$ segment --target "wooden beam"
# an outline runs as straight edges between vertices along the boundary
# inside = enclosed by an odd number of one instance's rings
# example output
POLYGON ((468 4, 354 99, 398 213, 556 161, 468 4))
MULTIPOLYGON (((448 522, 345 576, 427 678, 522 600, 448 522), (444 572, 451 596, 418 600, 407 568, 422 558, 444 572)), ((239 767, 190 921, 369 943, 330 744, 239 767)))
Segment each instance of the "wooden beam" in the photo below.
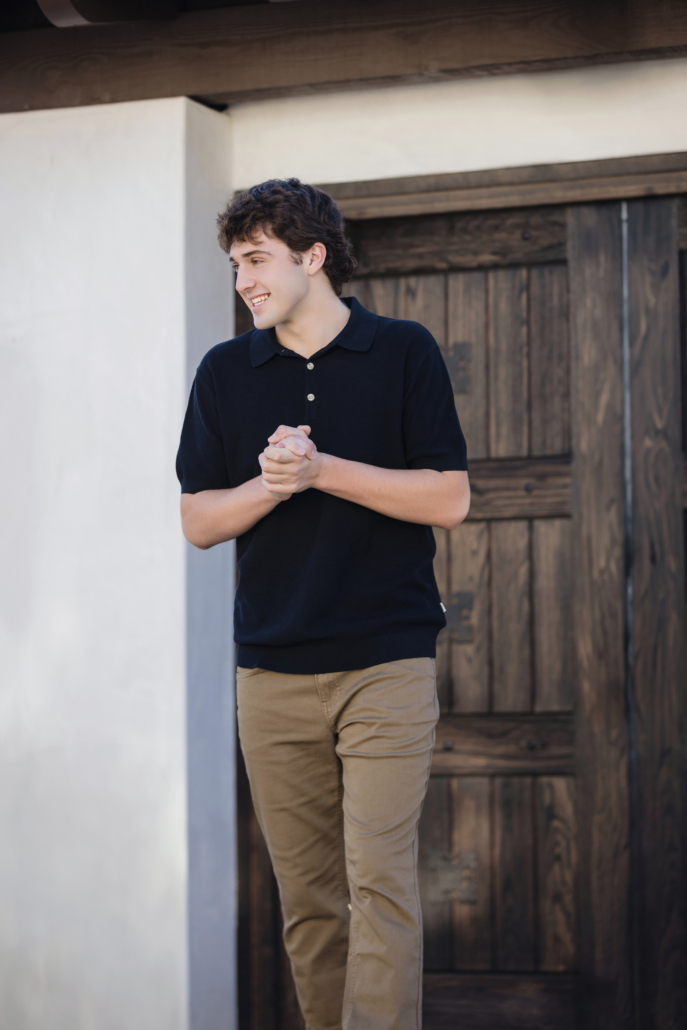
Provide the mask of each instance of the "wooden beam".
POLYGON ((465 0, 460 5, 451 0, 326 0, 306 0, 297 4, 265 4, 185 13, 169 24, 129 24, 57 31, 49 29, 0 35, 0 112, 65 107, 181 95, 197 96, 215 104, 308 92, 418 82, 434 82, 461 76, 569 67, 584 64, 681 55, 687 52, 687 7, 679 0, 648 4, 641 0, 615 0, 592 6, 569 0, 465 0))
POLYGON ((453 775, 572 774, 574 765, 574 734, 573 715, 511 716, 468 716, 452 715, 442 717, 437 725, 436 742, 431 769, 432 775, 453 775))
MULTIPOLYGON (((406 177, 391 179, 325 184, 320 187, 334 197, 346 218, 355 221, 388 217, 540 206, 632 198, 636 197, 687 193, 687 154, 679 152, 666 154, 455 173, 406 177)), ((686 213, 681 215, 682 226, 687 218, 686 213)))
POLYGON ((570 975, 504 974, 482 973, 429 973, 424 975, 424 992, 423 1013, 425 1030, 454 1030, 458 1027, 473 1030, 529 1030, 535 1026, 538 1030, 574 1030, 578 1025, 576 1015, 576 1000, 580 978, 570 975))
POLYGON ((679 311, 679 273, 677 215, 674 200, 648 200, 628 204, 630 304, 633 520, 634 692, 636 736, 634 791, 636 838, 634 842, 636 929, 639 1026, 664 1028, 681 1024, 687 1003, 687 925, 685 907, 685 776, 684 605, 685 583, 683 524, 679 311))
POLYGON ((534 458, 530 459, 512 459, 488 460, 470 463, 471 506, 468 518, 472 520, 556 517, 571 515, 571 491, 572 467, 569 460, 558 458, 534 458))
POLYGON ((577 748, 579 813, 580 971, 585 981, 580 1024, 587 1030, 606 1030, 610 1027, 627 1028, 631 1023, 630 930, 628 917, 630 824, 628 782, 628 737, 626 719, 624 620, 625 570, 623 447, 623 401, 621 233, 620 204, 571 206, 568 216, 571 370, 571 404, 574 463, 572 506, 574 655, 577 684, 577 748))
POLYGON ((384 218, 348 223, 348 231, 353 244, 357 262, 356 277, 371 275, 398 275, 513 265, 549 263, 566 259, 566 217, 564 207, 531 207, 525 210, 465 211, 448 216, 431 214, 418 216, 410 222, 403 218, 384 218))

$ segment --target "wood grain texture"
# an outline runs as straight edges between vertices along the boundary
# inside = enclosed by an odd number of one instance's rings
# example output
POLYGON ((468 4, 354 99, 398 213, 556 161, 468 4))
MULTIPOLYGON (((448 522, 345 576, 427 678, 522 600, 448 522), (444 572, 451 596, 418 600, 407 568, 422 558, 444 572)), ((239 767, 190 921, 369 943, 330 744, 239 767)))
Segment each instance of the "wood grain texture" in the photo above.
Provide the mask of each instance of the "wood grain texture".
POLYGON ((457 410, 468 445, 469 460, 488 458, 487 358, 486 335, 486 277, 483 271, 452 273, 448 276, 448 314, 447 343, 444 355, 452 382, 457 410))
POLYGON ((489 593, 489 535, 487 523, 466 523, 450 533, 450 558, 452 591, 469 595, 471 599, 470 617, 471 639, 451 644, 452 711, 457 712, 486 712, 489 708, 490 669, 489 664, 490 642, 489 593))
POLYGON ((445 875, 447 867, 450 873, 451 831, 450 783, 445 777, 431 777, 419 825, 418 875, 423 919, 424 949, 424 968, 430 970, 445 970, 451 967, 452 932, 451 927, 451 891, 447 887, 445 875))
POLYGON ((491 893, 491 838, 490 783, 487 777, 462 777, 451 779, 452 825, 451 853, 461 873, 460 887, 453 899, 452 910, 453 943, 452 964, 454 969, 474 971, 492 969, 491 893))
POLYGON ((496 883, 495 898, 496 920, 496 968, 501 971, 532 971, 535 967, 534 873, 534 835, 533 782, 530 777, 502 777, 495 780, 495 865, 496 883))
POLYGON ((532 527, 534 647, 535 653, 535 711, 572 710, 574 702, 574 684, 572 668, 572 614, 571 521, 567 519, 534 520, 532 527))
POLYGON ((471 776, 493 774, 542 775, 569 774, 574 770, 574 725, 572 715, 487 716, 441 716, 437 726, 435 747, 432 763, 432 775, 466 775, 471 776))
POLYGON ((567 300, 568 296, 567 268, 563 264, 530 268, 529 277, 529 344, 530 366, 530 454, 535 455, 554 455, 570 452, 570 439, 569 385, 570 379, 567 300))
POLYGON ((494 712, 525 712, 531 710, 532 690, 530 575, 530 529, 527 520, 494 521, 490 526, 491 582, 491 635, 493 680, 492 685, 492 708, 494 712))
MULTIPOLYGON (((410 197, 478 188, 506 188, 517 185, 542 187, 600 179, 611 183, 627 177, 670 172, 687 172, 687 152, 670 152, 661 154, 650 154, 582 161, 430 174, 319 184, 340 204, 352 200, 379 199, 395 197, 410 197)), ((687 228, 687 209, 684 198, 679 198, 679 232, 687 228)))
POLYGON ((560 458, 506 459, 470 463, 471 507, 468 516, 469 520, 539 518, 569 516, 572 510, 572 468, 569 456, 560 458))
POLYGON ((332 0, 326 4, 308 1, 298 4, 268 4, 189 12, 165 24, 133 23, 89 28, 87 33, 47 29, 3 34, 0 41, 2 112, 63 107, 180 95, 200 96, 217 103, 363 85, 386 85, 486 73, 573 66, 578 63, 658 56, 667 49, 672 55, 687 44, 687 22, 683 6, 675 0, 657 5, 610 3, 592 13, 568 0, 553 0, 537 4, 494 0, 486 5, 473 0, 457 6, 449 0, 427 0, 421 7, 409 0, 379 0, 373 4, 357 0, 332 0))
POLYGON ((687 250, 687 197, 683 196, 677 196, 678 214, 678 244, 681 251, 687 250))
POLYGON ((418 322, 429 331, 442 349, 446 350, 446 276, 442 274, 411 276, 403 277, 401 285, 401 318, 418 322))
POLYGON ((629 241, 633 503, 634 659, 634 690, 636 705, 637 869, 639 1016, 642 1026, 661 1028, 678 1027, 684 1020, 687 1003, 687 936, 685 876, 685 776, 684 553, 681 484, 682 472, 677 210, 672 200, 635 201, 629 205, 629 241))
POLYGON ((556 207, 534 207, 526 210, 493 211, 378 219, 347 223, 347 231, 351 239, 358 264, 355 276, 400 275, 415 273, 444 271, 543 263, 565 260, 565 209, 556 207))
POLYGON ((576 967, 578 936, 577 876, 577 826, 575 781, 569 777, 541 777, 536 781, 537 813, 539 954, 539 970, 549 972, 572 972, 576 967))
POLYGON ((537 1030, 577 1030, 577 997, 579 978, 565 975, 560 976, 485 974, 435 974, 424 976, 423 1030, 537 1030))
POLYGON ((403 318, 403 299, 404 293, 402 280, 398 278, 374 278, 368 282, 369 300, 368 309, 383 317, 398 318, 403 318))
POLYGON ((489 453, 492 458, 525 457, 529 451, 529 381, 528 358, 528 274, 525 268, 491 270, 487 277, 489 412, 489 453))
POLYGON ((374 196, 340 200, 339 204, 346 218, 360 220, 372 218, 489 210, 538 206, 545 203, 554 205, 679 194, 687 193, 687 172, 682 169, 666 171, 594 177, 578 180, 504 184, 441 190, 384 196, 374 196))
MULTIPOLYGON (((687 254, 679 253, 679 275, 680 347, 682 418, 682 448, 684 461, 683 476, 683 506, 687 506, 687 254)), ((679 211, 685 213, 685 219, 687 223, 687 204, 678 201, 679 211)))
POLYGON ((587 1030, 627 1029, 630 1024, 630 968, 628 910, 629 872, 629 816, 624 644, 624 520, 621 301, 620 205, 570 207, 568 224, 569 258, 571 367, 572 374, 571 411, 574 460, 572 552, 573 581, 574 655, 576 671, 579 811, 584 814, 579 826, 580 872, 580 970, 584 982, 582 1024, 587 1030))

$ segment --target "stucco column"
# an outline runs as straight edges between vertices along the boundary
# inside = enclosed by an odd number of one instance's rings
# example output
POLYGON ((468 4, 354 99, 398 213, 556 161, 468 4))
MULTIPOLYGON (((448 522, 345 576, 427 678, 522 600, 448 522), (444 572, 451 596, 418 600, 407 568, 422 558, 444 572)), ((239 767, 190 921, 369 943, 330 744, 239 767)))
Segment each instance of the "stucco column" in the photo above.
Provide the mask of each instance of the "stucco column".
POLYGON ((0 772, 0 1026, 10 1030, 226 1030, 235 1025, 235 897, 231 608, 233 560, 229 545, 192 558, 180 533, 174 459, 191 374, 204 350, 232 334, 232 293, 228 263, 214 241, 214 216, 230 192, 229 119, 181 98, 0 116, 0 289, 2 492, 0 772))

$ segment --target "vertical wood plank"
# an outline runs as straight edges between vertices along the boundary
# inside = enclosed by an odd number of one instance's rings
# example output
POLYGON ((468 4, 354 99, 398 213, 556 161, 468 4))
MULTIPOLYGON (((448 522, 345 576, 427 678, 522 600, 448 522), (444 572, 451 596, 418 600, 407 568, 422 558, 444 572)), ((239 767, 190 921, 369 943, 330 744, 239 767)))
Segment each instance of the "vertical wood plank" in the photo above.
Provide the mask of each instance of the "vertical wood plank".
MULTIPOLYGON (((679 300, 680 312, 680 338, 681 388, 682 425, 682 446, 683 454, 687 456, 687 252, 682 251, 679 256, 679 267, 680 281, 679 288, 680 296, 679 300)), ((687 216, 687 206, 682 200, 683 217, 687 216)))
POLYGON ((446 275, 441 273, 416 276, 407 276, 402 278, 402 318, 418 322, 430 332, 445 353, 446 345, 446 275))
POLYGON ((571 663, 572 614, 571 597, 571 521, 567 519, 542 519, 533 521, 533 591, 535 656, 535 711, 553 711, 573 709, 573 681, 571 663))
POLYGON ((580 896, 580 955, 582 1023, 586 1030, 628 1029, 631 1017, 628 908, 629 870, 628 736, 625 717, 624 586, 623 390, 622 385, 620 204, 576 205, 568 209, 571 367, 571 415, 574 462, 572 511, 574 639, 577 687, 577 754, 579 811, 584 814, 579 826, 580 896))
POLYGON ((567 267, 563 265, 532 266, 529 273, 529 332, 531 433, 530 454, 535 455, 550 455, 569 452, 570 446, 568 305, 568 278, 567 267))
POLYGON ((491 457, 527 456, 529 449, 528 382, 528 298, 527 294, 528 272, 527 268, 508 268, 489 271, 487 275, 488 297, 489 452, 491 457))
POLYGON ((369 281, 364 279, 354 279, 343 286, 343 295, 346 296, 354 297, 359 301, 361 305, 369 310, 371 309, 370 305, 371 303, 369 281))
POLYGON ((534 940, 534 833, 531 777, 498 777, 495 782, 496 927, 496 966, 499 971, 529 971, 535 969, 534 940))
POLYGON ((492 965, 491 902, 491 839, 489 802, 490 790, 488 777, 456 777, 451 779, 451 792, 453 812, 452 857, 458 868, 459 880, 458 897, 453 900, 453 968, 466 971, 489 970, 492 965))
POLYGON ((405 317, 402 312, 402 298, 403 294, 401 278, 397 277, 374 277, 367 280, 367 307, 376 314, 384 317, 397 318, 405 317))
POLYGON ((487 522, 466 522, 450 533, 451 588, 454 598, 457 592, 470 599, 470 621, 465 640, 452 642, 451 650, 452 707, 454 712, 486 712, 489 708, 489 532, 487 522))
POLYGON ((634 688, 636 704, 636 838, 638 940, 639 1020, 642 1027, 662 1030, 683 1024, 687 1002, 687 927, 685 917, 685 778, 684 581, 679 313, 677 210, 673 199, 632 201, 628 206, 630 296, 634 592, 634 688))
POLYGON ((491 542, 491 638, 493 678, 493 710, 499 712, 522 712, 531 710, 532 669, 531 665, 530 536, 528 520, 493 521, 490 526, 491 542))
POLYGON ((419 834, 418 872, 423 919, 424 951, 424 969, 429 970, 448 970, 451 965, 451 908, 450 891, 446 889, 446 870, 449 866, 451 841, 449 779, 445 777, 431 777, 420 821, 419 834))
MULTIPOLYGON (((452 696, 451 679, 451 642, 448 627, 440 632, 437 639, 436 654, 436 673, 437 693, 441 712, 449 711, 451 707, 452 696)), ((449 533, 444 529, 435 527, 433 531, 436 545, 436 551, 434 561, 434 571, 437 584, 442 601, 447 608, 451 602, 451 597, 449 575, 449 533)))
POLYGON ((482 459, 488 457, 486 302, 486 273, 481 271, 453 273, 448 276, 448 334, 445 358, 453 386, 456 406, 468 446, 469 459, 482 459))
POLYGON ((575 804, 575 781, 569 777, 540 777, 537 782, 537 807, 539 950, 539 969, 546 972, 569 972, 575 969, 577 954, 578 920, 576 880, 577 874, 577 826, 575 804))

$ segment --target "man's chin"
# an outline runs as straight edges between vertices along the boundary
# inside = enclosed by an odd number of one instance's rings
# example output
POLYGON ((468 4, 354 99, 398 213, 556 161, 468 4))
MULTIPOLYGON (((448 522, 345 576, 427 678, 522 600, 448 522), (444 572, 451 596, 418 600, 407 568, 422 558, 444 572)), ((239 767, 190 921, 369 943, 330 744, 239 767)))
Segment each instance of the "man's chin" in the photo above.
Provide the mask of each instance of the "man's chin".
POLYGON ((251 312, 253 317, 254 325, 256 329, 264 330, 272 328, 276 326, 280 320, 279 317, 267 311, 263 311, 258 309, 251 312))

